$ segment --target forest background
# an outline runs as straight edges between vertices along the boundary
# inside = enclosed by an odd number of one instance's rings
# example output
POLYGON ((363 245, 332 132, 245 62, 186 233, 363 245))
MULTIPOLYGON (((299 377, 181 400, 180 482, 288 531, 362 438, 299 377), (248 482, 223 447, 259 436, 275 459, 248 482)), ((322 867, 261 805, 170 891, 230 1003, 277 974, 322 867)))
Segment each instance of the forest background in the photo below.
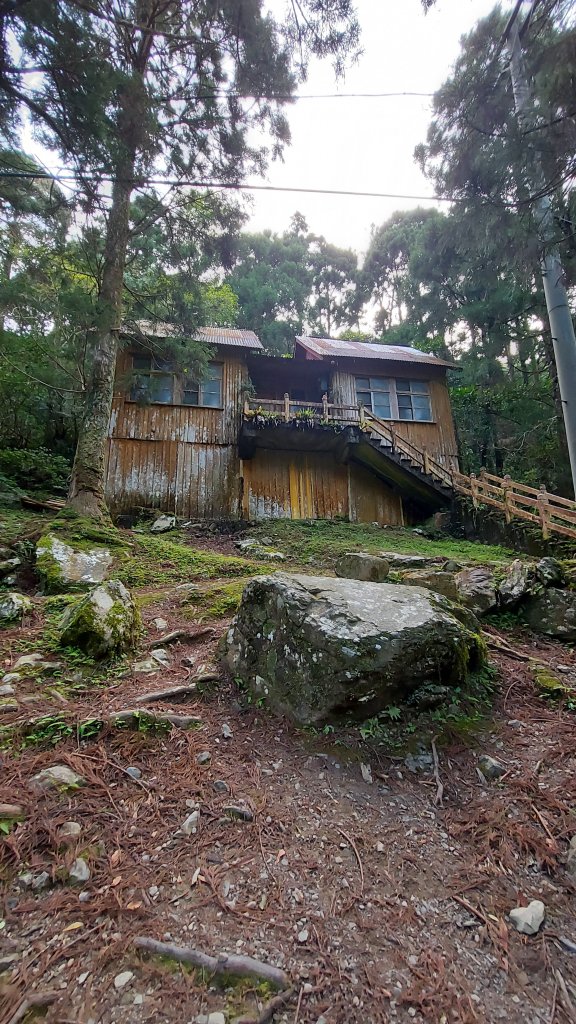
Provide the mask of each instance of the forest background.
MULTIPOLYGON (((139 321, 169 321, 178 329, 169 349, 154 341, 156 355, 177 359, 184 372, 201 374, 207 353, 189 339, 198 325, 237 326, 254 330, 271 353, 289 353, 295 335, 304 333, 417 347, 456 362, 450 383, 463 471, 487 470, 570 496, 572 492, 554 360, 540 275, 541 242, 529 180, 536 151, 543 164, 571 299, 576 287, 576 31, 570 3, 546 0, 534 5, 524 36, 527 67, 535 98, 535 123, 528 132, 516 119, 503 33, 507 18, 498 7, 465 37, 454 70, 434 98, 429 134, 414 153, 437 194, 451 200, 442 210, 414 207, 373 228, 367 253, 359 254, 314 234, 297 211, 283 233, 245 231, 246 211, 232 190, 155 184, 149 168, 162 164, 162 180, 188 180, 191 165, 185 148, 194 137, 196 164, 234 187, 245 168, 265 170, 264 152, 251 148, 249 131, 256 122, 267 127, 273 152, 290 143, 287 120, 271 97, 291 95, 307 53, 340 61, 353 56, 359 41, 351 3, 325 3, 309 39, 294 41, 267 26, 255 1, 252 20, 238 44, 266 56, 230 69, 232 28, 222 19, 217 57, 202 52, 194 93, 178 102, 178 127, 165 128, 168 106, 137 142, 125 204, 127 227, 120 278, 122 324, 138 336, 139 321), (232 81, 237 94, 227 98, 225 130, 216 93, 232 81), (261 97, 257 104, 243 105, 240 90, 261 97)), ((59 5, 70 26, 47 17, 50 5, 32 0, 4 23, 0 85, 5 85, 0 160, 0 471, 5 487, 66 491, 107 325, 112 213, 118 190, 122 109, 111 129, 107 103, 137 82, 146 36, 138 22, 118 28, 118 4, 109 0, 119 38, 116 54, 103 53, 106 26, 88 5, 69 0, 59 5), (24 151, 30 118, 71 157, 72 193, 24 151), (62 46, 72 25, 85 58, 81 91, 62 46), (21 55, 61 92, 24 89, 21 55), (96 72, 87 55, 96 48, 100 61, 96 72)), ((195 69, 212 4, 188 4, 193 17, 195 69)), ((174 35, 174 24, 156 19, 153 31, 164 46, 174 35)), ((177 56, 158 47, 155 81, 177 56)), ((153 0, 139 0, 152 18, 153 0)))

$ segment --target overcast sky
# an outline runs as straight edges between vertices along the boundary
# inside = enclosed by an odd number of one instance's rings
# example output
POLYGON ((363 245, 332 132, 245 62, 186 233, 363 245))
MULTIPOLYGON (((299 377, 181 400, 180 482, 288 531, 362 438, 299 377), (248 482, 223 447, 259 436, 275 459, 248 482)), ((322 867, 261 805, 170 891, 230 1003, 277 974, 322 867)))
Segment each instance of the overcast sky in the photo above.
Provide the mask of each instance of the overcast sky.
MULTIPOLYGON (((286 151, 284 162, 271 165, 267 183, 277 186, 323 188, 421 195, 428 195, 433 191, 413 160, 414 147, 425 140, 430 115, 430 99, 407 97, 300 100, 287 108, 293 142, 286 151)), ((433 92, 446 80, 459 52, 459 39, 495 6, 495 0, 439 0, 426 16, 419 0, 357 0, 364 52, 356 65, 347 71, 345 80, 336 83, 328 63, 316 63, 300 93, 433 92)), ((398 209, 420 205, 414 200, 255 193, 248 229, 283 231, 296 209, 303 213, 311 230, 338 245, 364 251, 369 242, 371 224, 379 225, 398 209)))

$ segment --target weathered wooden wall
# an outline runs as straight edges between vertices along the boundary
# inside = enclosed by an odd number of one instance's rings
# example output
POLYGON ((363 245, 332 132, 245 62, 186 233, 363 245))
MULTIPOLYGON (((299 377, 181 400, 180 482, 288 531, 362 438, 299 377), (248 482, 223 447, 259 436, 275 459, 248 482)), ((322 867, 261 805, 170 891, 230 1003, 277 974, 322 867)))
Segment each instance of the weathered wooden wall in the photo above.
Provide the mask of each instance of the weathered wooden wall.
POLYGON ((335 461, 332 453, 307 453, 292 451, 273 451, 258 449, 254 457, 241 463, 244 488, 243 510, 246 519, 271 518, 322 518, 349 517, 352 521, 371 522, 400 526, 403 521, 401 498, 392 492, 384 483, 359 465, 343 465, 335 461))
MULTIPOLYGON (((138 506, 152 506, 190 518, 237 518, 241 513, 240 463, 237 446, 242 410, 242 387, 246 380, 245 364, 241 356, 224 354, 214 357, 223 363, 223 409, 160 404, 143 405, 130 401, 121 390, 115 395, 111 419, 106 487, 111 507, 117 512, 138 506)), ((121 381, 129 369, 129 357, 124 354, 119 361, 117 378, 121 381)))
POLYGON ((428 381, 430 389, 431 407, 433 422, 429 423, 396 420, 391 423, 398 435, 407 439, 421 449, 427 448, 427 453, 448 469, 458 471, 457 443, 449 393, 443 375, 438 377, 438 371, 424 366, 418 366, 407 363, 389 364, 375 363, 360 368, 355 366, 354 373, 338 368, 332 372, 330 386, 330 400, 337 404, 348 405, 356 405, 355 376, 373 376, 416 379, 428 381))

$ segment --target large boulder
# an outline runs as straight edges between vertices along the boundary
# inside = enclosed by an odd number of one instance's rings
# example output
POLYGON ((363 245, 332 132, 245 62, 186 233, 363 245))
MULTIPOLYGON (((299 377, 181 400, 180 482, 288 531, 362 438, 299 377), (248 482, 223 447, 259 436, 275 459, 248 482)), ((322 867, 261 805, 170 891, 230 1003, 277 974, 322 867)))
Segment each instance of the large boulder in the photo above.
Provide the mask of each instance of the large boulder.
POLYGON ((524 607, 524 616, 527 623, 535 632, 569 642, 576 642, 576 592, 568 590, 550 588, 530 598, 524 607))
POLYGON ((318 722, 347 710, 365 720, 390 705, 415 698, 423 688, 437 686, 453 687, 464 684, 468 671, 482 664, 483 644, 452 615, 450 602, 422 588, 279 573, 272 576, 255 577, 245 588, 240 608, 226 639, 224 658, 233 675, 241 678, 257 698, 264 698, 272 710, 303 724, 318 722))
POLYGON ((92 657, 97 659, 122 655, 134 645, 139 623, 139 616, 134 602, 130 593, 120 581, 111 580, 95 588, 67 609, 60 623, 59 638, 61 645, 77 647, 92 657))
POLYGON ((546 587, 562 586, 565 581, 565 573, 562 565, 560 561, 552 557, 544 557, 538 561, 535 567, 535 571, 536 577, 541 584, 546 587))
POLYGON ((405 573, 402 577, 402 584, 410 586, 417 586, 424 587, 442 595, 452 601, 457 601, 459 598, 458 590, 455 579, 454 573, 443 571, 412 571, 405 573))
POLYGON ((389 563, 390 569, 394 571, 406 569, 423 569, 432 565, 436 565, 444 560, 441 557, 406 554, 387 551, 382 551, 378 554, 389 563))
POLYGON ((496 585, 493 574, 490 569, 481 566, 469 569, 465 569, 455 575, 455 580, 458 592, 458 597, 461 603, 479 617, 496 608, 497 602, 497 594, 496 585))
POLYGON ((382 557, 362 552, 348 552, 338 558, 335 565, 335 574, 340 577, 368 582, 381 582, 385 580, 390 570, 389 563, 382 557))
POLYGON ((104 548, 95 548, 88 550, 76 550, 71 546, 52 534, 47 534, 39 540, 36 550, 36 567, 46 592, 54 593, 74 589, 84 589, 105 581, 112 562, 112 556, 109 550, 104 548))
POLYGON ((503 609, 515 609, 530 591, 534 582, 534 573, 532 567, 516 558, 507 568, 503 579, 498 586, 498 602, 503 609))
POLYGON ((19 620, 21 620, 24 614, 32 610, 32 602, 27 596, 17 593, 5 593, 0 595, 0 625, 10 625, 19 620))

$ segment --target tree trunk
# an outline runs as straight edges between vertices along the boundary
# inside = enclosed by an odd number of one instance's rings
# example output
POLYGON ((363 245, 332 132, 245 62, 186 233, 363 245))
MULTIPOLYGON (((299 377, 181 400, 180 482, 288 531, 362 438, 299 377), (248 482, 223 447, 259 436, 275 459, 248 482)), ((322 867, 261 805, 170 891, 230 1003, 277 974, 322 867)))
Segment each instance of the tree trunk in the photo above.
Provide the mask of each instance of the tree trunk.
POLYGON ((79 433, 67 504, 80 515, 95 519, 108 518, 104 489, 105 467, 108 433, 112 402, 119 332, 121 323, 124 271, 129 231, 129 214, 134 172, 135 160, 133 156, 124 162, 112 190, 112 200, 107 227, 97 325, 95 330, 93 359, 86 390, 84 411, 79 433))

